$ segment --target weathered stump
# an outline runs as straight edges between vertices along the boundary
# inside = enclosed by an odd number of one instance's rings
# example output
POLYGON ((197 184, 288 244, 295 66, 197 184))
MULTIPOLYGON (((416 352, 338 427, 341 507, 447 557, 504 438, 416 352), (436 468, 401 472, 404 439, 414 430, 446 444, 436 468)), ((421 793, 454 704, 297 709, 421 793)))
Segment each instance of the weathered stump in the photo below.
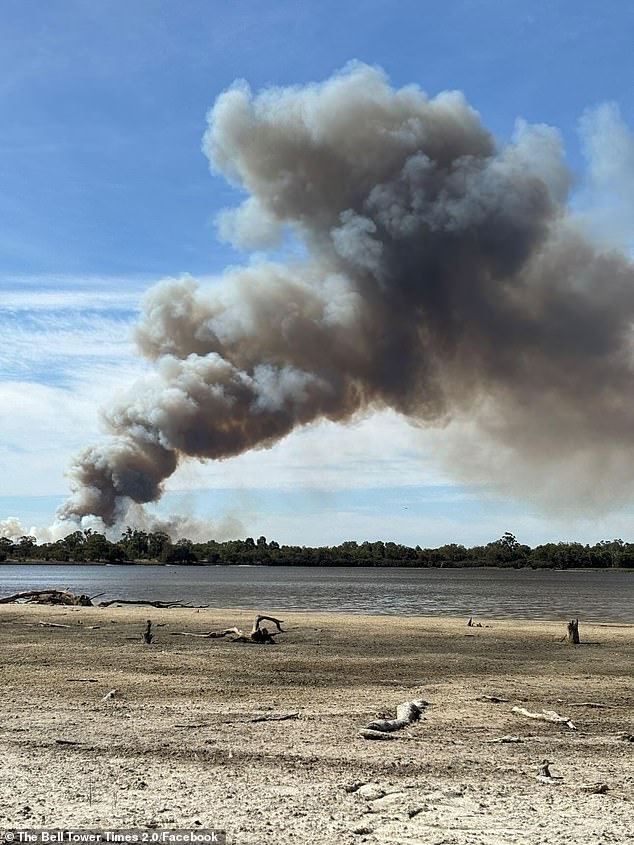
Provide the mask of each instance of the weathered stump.
POLYGON ((573 619, 568 623, 567 628, 567 643, 573 645, 580 644, 579 632, 578 628, 579 624, 579 619, 573 619))
POLYGON ((154 638, 154 635, 151 629, 152 627, 152 621, 148 619, 146 629, 142 634, 142 639, 145 644, 151 644, 154 638))

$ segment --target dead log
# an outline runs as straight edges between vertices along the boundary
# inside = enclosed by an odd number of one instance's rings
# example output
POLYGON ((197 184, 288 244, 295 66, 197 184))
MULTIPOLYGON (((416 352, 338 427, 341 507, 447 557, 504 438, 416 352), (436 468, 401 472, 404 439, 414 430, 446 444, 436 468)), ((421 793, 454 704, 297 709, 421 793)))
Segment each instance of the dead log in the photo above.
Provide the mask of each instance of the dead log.
POLYGON ((142 634, 142 639, 145 644, 151 644, 154 638, 154 635, 152 631, 152 624, 151 620, 147 620, 146 630, 142 634))
POLYGON ((393 740, 398 738, 390 733, 386 733, 382 731, 375 730, 368 728, 360 730, 360 736, 365 739, 372 740, 393 740))
POLYGON ((276 625, 277 629, 280 633, 285 633, 281 627, 283 621, 271 616, 257 615, 255 619, 252 633, 260 629, 260 622, 265 620, 273 622, 276 625))
POLYGON ((90 597, 84 594, 76 595, 69 591, 56 589, 52 589, 23 591, 9 596, 0 598, 0 604, 4 604, 23 601, 26 603, 32 603, 75 606, 93 606, 90 597))
POLYGON ((425 709, 429 703, 421 699, 411 701, 398 705, 396 712, 396 719, 389 720, 385 719, 377 720, 372 722, 361 731, 361 735, 367 739, 374 739, 377 737, 368 735, 368 732, 391 733, 402 729, 419 720, 425 709))
POLYGON ((299 711, 283 714, 264 714, 256 716, 249 721, 252 723, 256 723, 270 721, 284 721, 297 718, 299 717, 299 711))
POLYGON ((482 695, 475 699, 478 701, 494 703, 499 703, 508 702, 509 700, 508 698, 500 697, 492 695, 482 695))
POLYGON ((173 631, 168 633, 171 636, 181 636, 199 638, 222 638, 225 634, 225 632, 213 632, 215 631, 197 633, 199 632, 173 631))
POLYGON ((39 621, 38 625, 43 627, 60 628, 64 628, 69 629, 75 627, 68 624, 54 623, 39 621))
POLYGON ((540 712, 531 712, 522 707, 514 706, 511 711, 513 712, 529 718, 556 723, 562 723, 573 730, 577 730, 576 725, 568 718, 560 715, 555 711, 547 710, 543 710, 540 712))
POLYGON ((285 633, 281 626, 283 621, 273 617, 261 615, 256 615, 251 632, 247 633, 237 627, 226 629, 222 632, 222 636, 231 635, 232 642, 239 642, 263 644, 276 644, 272 635, 266 627, 260 627, 260 623, 265 620, 273 622, 276 626, 278 632, 285 633))
POLYGON ((98 607, 109 607, 115 605, 128 605, 149 606, 160 609, 181 608, 188 608, 190 607, 203 608, 208 606, 206 605, 193 606, 189 603, 184 603, 178 600, 173 601, 130 600, 116 599, 98 603, 98 607))
POLYGON ((580 644, 579 631, 579 622, 578 618, 576 619, 572 619, 567 625, 567 643, 573 645, 580 644))

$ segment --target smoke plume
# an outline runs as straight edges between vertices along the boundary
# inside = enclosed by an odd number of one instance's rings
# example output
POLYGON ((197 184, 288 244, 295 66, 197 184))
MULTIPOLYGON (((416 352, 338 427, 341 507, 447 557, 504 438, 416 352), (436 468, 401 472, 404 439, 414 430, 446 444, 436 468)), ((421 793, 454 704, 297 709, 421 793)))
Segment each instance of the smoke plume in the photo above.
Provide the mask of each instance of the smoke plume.
POLYGON ((518 124, 512 144, 499 145, 459 92, 443 93, 431 99, 415 86, 394 90, 379 70, 355 63, 322 84, 253 93, 241 82, 220 96, 211 111, 203 148, 214 168, 249 195, 241 206, 220 216, 221 235, 248 249, 275 246, 291 236, 299 246, 291 263, 257 263, 227 272, 220 285, 204 288, 191 278, 164 281, 147 293, 135 335, 142 354, 155 362, 154 374, 103 415, 112 440, 81 453, 72 471, 73 496, 61 512, 65 519, 97 514, 109 525, 120 519, 130 504, 158 500, 164 483, 184 458, 225 459, 253 448, 267 448, 296 428, 323 419, 345 422, 371 410, 390 407, 423 426, 445 426, 453 420, 468 420, 470 439, 453 451, 457 473, 468 472, 470 456, 485 442, 496 446, 491 472, 515 482, 526 473, 531 482, 558 472, 573 484, 569 494, 588 495, 608 472, 615 490, 632 489, 634 415, 632 325, 634 318, 634 267, 623 254, 594 246, 573 221, 565 206, 569 183, 558 134, 549 127, 518 124))

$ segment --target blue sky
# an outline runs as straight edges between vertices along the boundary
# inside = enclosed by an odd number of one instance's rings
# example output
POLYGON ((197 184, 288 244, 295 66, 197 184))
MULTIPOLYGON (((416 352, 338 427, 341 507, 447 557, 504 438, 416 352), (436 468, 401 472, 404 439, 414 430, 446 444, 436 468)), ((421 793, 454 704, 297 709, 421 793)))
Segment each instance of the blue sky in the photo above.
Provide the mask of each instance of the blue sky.
MULTIPOLYGON (((99 408, 146 371, 148 365, 137 357, 129 334, 144 290, 162 278, 184 274, 207 278, 248 259, 217 239, 214 219, 221 209, 237 204, 240 196, 220 177, 211 173, 200 147, 208 108, 235 79, 245 78, 254 90, 270 85, 291 85, 324 79, 353 58, 383 67, 395 87, 414 82, 432 95, 446 89, 460 88, 498 138, 510 138, 517 117, 558 127, 577 183, 575 203, 601 210, 597 224, 626 238, 634 223, 631 195, 634 146, 624 126, 634 126, 633 5, 625 0, 599 5, 588 0, 500 0, 283 2, 135 0, 131 2, 0 0, 0 518, 17 517, 25 528, 48 525, 69 490, 64 474, 75 451, 100 436, 99 408), (579 120, 602 103, 617 103, 623 142, 617 173, 589 176, 579 120)), ((212 466, 191 463, 176 474, 160 507, 209 520, 210 525, 227 516, 240 520, 244 533, 304 544, 382 538, 423 545, 490 540, 511 529, 524 541, 632 535, 632 506, 611 513, 546 515, 483 485, 461 486, 435 458, 434 440, 388 413, 351 427, 321 426, 296 434, 274 448, 212 466)))

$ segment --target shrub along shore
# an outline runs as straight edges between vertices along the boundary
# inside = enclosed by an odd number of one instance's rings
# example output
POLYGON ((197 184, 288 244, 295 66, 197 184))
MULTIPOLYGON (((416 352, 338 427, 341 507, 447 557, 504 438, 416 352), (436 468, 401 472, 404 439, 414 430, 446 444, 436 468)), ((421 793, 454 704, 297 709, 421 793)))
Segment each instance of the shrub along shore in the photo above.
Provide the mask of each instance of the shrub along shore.
POLYGON ((385 541, 363 542, 347 541, 335 546, 310 547, 280 544, 262 537, 255 540, 249 537, 243 540, 193 542, 186 538, 173 541, 165 532, 147 532, 128 527, 117 542, 107 539, 105 535, 91 530, 76 531, 57 541, 38 544, 33 536, 24 536, 17 539, 0 538, 0 562, 13 563, 67 562, 88 563, 156 563, 213 565, 312 566, 417 567, 494 567, 573 569, 583 568, 604 569, 634 567, 634 544, 618 539, 601 541, 593 545, 570 542, 546 543, 533 548, 519 542, 513 534, 507 532, 499 539, 485 545, 470 547, 453 543, 434 548, 412 547, 385 541))

